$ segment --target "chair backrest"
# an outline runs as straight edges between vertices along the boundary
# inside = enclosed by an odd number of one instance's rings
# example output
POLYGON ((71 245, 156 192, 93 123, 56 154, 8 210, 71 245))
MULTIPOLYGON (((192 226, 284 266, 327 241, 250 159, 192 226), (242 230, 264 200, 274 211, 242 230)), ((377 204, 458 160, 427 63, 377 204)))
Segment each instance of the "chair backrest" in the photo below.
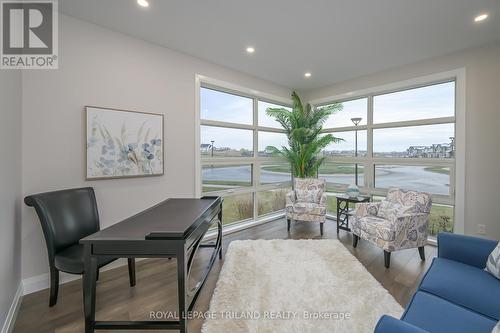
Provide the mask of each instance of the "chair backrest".
POLYGON ((99 231, 99 219, 97 205, 95 195, 93 188, 87 188, 81 188, 42 193, 28 196, 23 200, 28 206, 34 207, 41 223, 49 255, 49 259, 52 260, 54 255, 59 251, 78 243, 80 239, 99 231))
POLYGON ((294 189, 297 190, 321 190, 324 192, 326 188, 326 183, 325 179, 317 178, 294 178, 294 189))
POLYGON ((398 188, 389 188, 386 200, 405 206, 414 206, 415 213, 430 213, 432 205, 432 200, 430 194, 425 192, 411 191, 413 190, 404 191, 398 188))

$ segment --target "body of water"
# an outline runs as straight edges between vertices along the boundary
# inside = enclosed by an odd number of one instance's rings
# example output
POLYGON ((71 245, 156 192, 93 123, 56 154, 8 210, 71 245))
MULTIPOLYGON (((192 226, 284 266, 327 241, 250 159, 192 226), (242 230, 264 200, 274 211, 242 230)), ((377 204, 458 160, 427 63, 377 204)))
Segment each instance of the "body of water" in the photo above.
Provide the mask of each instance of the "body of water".
MULTIPOLYGON (((409 190, 425 191, 430 193, 448 195, 450 178, 449 175, 425 170, 424 166, 377 166, 376 171, 375 184, 377 188, 387 188, 393 186, 409 190)), ((215 182, 219 181, 224 186, 214 185, 211 186, 232 188, 230 182, 246 182, 251 183, 251 166, 229 166, 227 167, 209 168, 203 169, 202 178, 205 181, 215 182)), ((267 183, 286 182, 291 180, 290 174, 286 173, 276 172, 261 170, 261 183, 267 183)), ((330 175, 320 175, 321 178, 325 178, 328 183, 340 185, 346 185, 354 183, 354 174, 332 174, 330 175)), ((363 174, 359 174, 359 184, 364 184, 364 179, 363 174)))

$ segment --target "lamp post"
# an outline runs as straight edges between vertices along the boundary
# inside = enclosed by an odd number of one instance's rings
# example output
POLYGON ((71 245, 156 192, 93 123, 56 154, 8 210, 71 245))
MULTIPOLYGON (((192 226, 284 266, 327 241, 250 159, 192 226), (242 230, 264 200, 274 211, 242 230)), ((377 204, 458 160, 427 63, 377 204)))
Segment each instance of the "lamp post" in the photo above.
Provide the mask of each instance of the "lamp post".
MULTIPOLYGON (((357 118, 351 118, 351 120, 355 126, 356 127, 355 132, 355 157, 358 157, 358 131, 357 127, 360 122, 361 122, 362 118, 357 118)), ((358 185, 358 165, 359 164, 355 163, 355 183, 357 187, 358 185)))
POLYGON ((212 140, 211 141, 211 157, 215 156, 214 155, 214 142, 216 141, 212 140))

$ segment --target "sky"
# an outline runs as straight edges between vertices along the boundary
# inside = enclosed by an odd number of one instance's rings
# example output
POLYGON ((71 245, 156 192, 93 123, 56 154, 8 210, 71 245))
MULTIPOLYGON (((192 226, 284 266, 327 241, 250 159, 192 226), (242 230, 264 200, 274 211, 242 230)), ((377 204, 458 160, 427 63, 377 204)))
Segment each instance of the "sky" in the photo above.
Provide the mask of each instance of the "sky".
MULTIPOLYGON (((454 110, 455 86, 454 81, 421 88, 374 96, 374 124, 381 123, 454 116, 454 110)), ((430 145, 434 143, 450 143, 450 137, 454 137, 454 124, 449 124, 434 125, 374 130, 374 152, 404 151, 409 147, 415 145, 430 145)), ((252 112, 252 99, 202 88, 201 93, 201 119, 214 120, 251 125, 253 121, 252 112)), ((214 140, 215 147, 223 147, 252 149, 252 131, 248 130, 230 129, 202 126, 201 131, 201 143, 209 143, 214 140)), ((323 128, 330 128, 352 126, 351 117, 362 117, 361 125, 366 125, 367 113, 367 99, 363 98, 342 103, 343 109, 329 118, 323 128)), ((263 150, 266 146, 271 145, 279 147, 287 142, 284 135, 262 131, 259 135, 259 150, 263 150)), ((279 124, 265 114, 266 107, 280 107, 275 105, 259 101, 258 110, 258 124, 262 126, 280 128, 279 124)), ((354 131, 349 132, 340 132, 333 134, 346 140, 342 143, 329 146, 326 150, 354 150, 354 131)), ((358 131, 358 150, 366 150, 366 131, 358 131)))

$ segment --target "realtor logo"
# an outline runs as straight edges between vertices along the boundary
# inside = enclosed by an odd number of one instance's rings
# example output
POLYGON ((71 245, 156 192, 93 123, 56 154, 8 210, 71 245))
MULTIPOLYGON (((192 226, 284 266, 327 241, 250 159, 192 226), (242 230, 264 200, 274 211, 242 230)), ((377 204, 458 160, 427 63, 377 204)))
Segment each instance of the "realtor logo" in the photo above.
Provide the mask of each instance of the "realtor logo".
POLYGON ((1 55, 0 68, 5 69, 58 69, 58 23, 57 0, 46 0, 44 1, 2 1, 1 4, 1 55))

